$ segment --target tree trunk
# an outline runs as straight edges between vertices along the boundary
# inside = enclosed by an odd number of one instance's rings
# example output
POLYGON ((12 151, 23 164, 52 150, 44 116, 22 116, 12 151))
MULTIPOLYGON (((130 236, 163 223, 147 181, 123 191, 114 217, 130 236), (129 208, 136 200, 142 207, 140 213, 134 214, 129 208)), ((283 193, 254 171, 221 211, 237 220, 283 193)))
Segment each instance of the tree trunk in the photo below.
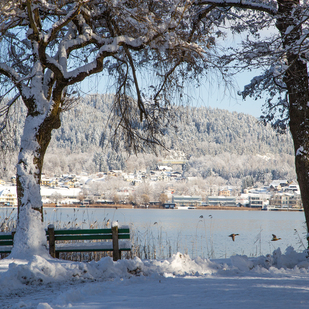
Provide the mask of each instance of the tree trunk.
MULTIPOLYGON (((306 218, 307 232, 309 232, 309 108, 308 104, 309 100, 308 77, 307 65, 305 61, 301 60, 301 55, 293 51, 289 51, 286 56, 288 68, 283 79, 287 87, 289 108, 290 122, 289 124, 294 144, 295 154, 295 161, 297 178, 300 188, 302 201, 306 218)), ((298 41, 302 33, 302 27, 295 27, 298 23, 297 12, 298 0, 278 0, 278 12, 281 14, 277 21, 276 25, 281 34, 283 43, 283 47, 296 46, 297 39, 298 41), (287 35, 286 30, 290 27, 295 28, 287 35)), ((309 244, 308 233, 307 238, 309 244)))
MULTIPOLYGON (((39 102, 32 98, 32 107, 38 107, 33 110, 28 109, 28 114, 25 121, 24 130, 21 140, 21 144, 17 166, 17 187, 18 209, 18 221, 16 233, 14 240, 14 246, 11 255, 13 257, 25 258, 25 256, 29 256, 38 255, 43 256, 48 254, 46 237, 43 222, 43 208, 40 190, 41 175, 44 157, 46 150, 51 138, 51 133, 54 128, 60 127, 60 123, 59 114, 54 115, 45 113, 38 113, 39 107, 46 106, 46 102, 39 102)), ((26 106, 29 106, 29 102, 27 102, 26 106)))

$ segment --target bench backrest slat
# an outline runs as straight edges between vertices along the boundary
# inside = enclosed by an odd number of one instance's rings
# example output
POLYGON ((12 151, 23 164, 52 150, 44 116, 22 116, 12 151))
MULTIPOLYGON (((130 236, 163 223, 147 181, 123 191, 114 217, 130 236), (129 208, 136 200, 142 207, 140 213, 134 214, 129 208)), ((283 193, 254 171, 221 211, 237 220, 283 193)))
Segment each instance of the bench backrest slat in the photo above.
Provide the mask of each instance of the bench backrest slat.
MULTIPOLYGON (((69 241, 80 240, 111 240, 112 238, 112 229, 110 228, 106 228, 104 229, 66 229, 54 230, 54 239, 57 241, 64 241, 71 240, 69 241)), ((130 239, 130 229, 128 228, 122 228, 118 229, 118 239, 130 239)), ((49 235, 47 231, 47 240, 49 240, 49 235)))
POLYGON ((125 234, 129 234, 130 233, 130 229, 128 228, 119 228, 118 230, 118 234, 123 234, 121 233, 125 234))
MULTIPOLYGON (((13 246, 13 237, 11 233, 6 233, 4 234, 0 234, 0 247, 5 246, 13 246)), ((5 252, 2 249, 1 253, 5 252)))
POLYGON ((91 240, 108 239, 112 239, 112 235, 55 235, 55 240, 59 241, 66 240, 91 240))
MULTIPOLYGON (((57 235, 77 234, 112 234, 112 230, 109 228, 105 229, 75 229, 77 230, 70 229, 66 229, 54 230, 54 234, 57 235)), ((118 229, 118 234, 129 234, 130 232, 129 228, 122 228, 118 229)), ((48 233, 46 230, 46 235, 48 235, 48 233)))
POLYGON ((6 234, 4 235, 0 235, 0 241, 3 240, 12 240, 13 239, 12 234, 6 234))
POLYGON ((111 229, 80 229, 74 230, 69 229, 65 230, 54 230, 55 235, 59 235, 70 234, 110 234, 112 233, 111 229))
POLYGON ((8 246, 13 245, 13 240, 7 240, 3 241, 0 241, 0 246, 8 246))
MULTIPOLYGON (((72 240, 107 240, 112 239, 112 235, 55 235, 55 240, 59 241, 72 240)), ((120 239, 130 239, 130 235, 128 234, 122 234, 117 236, 120 239)), ((49 237, 47 237, 47 240, 49 240, 49 237)))

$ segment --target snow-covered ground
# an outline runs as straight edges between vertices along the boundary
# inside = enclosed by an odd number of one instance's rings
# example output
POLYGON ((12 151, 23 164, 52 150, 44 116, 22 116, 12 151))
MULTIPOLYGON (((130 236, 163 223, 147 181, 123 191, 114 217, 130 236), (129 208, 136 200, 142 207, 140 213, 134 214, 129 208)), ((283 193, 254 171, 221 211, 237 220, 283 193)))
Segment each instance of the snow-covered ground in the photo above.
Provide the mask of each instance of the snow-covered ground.
POLYGON ((309 262, 306 258, 306 253, 297 253, 290 246, 283 255, 279 249, 274 251, 272 255, 255 258, 249 258, 245 256, 236 256, 223 260, 192 259, 188 256, 179 253, 166 260, 142 260, 138 259, 113 262, 111 258, 104 258, 97 262, 92 261, 87 263, 58 260, 47 257, 35 256, 26 260, 17 260, 10 258, 0 260, 0 308, 24 308, 45 309, 72 308, 76 309, 121 308, 129 309, 146 308, 212 308, 216 309, 225 308, 249 309, 260 308, 297 308, 308 308, 309 298, 309 262))

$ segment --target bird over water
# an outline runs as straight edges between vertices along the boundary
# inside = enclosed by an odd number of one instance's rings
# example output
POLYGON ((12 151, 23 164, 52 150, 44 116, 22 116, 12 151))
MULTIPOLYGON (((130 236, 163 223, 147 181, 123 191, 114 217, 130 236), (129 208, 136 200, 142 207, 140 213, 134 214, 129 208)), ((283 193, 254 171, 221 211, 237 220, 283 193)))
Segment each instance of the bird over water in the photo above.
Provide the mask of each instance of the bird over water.
POLYGON ((229 237, 231 237, 233 241, 235 241, 235 237, 239 235, 240 234, 233 234, 235 233, 229 235, 229 237))
POLYGON ((277 238, 275 234, 272 234, 273 237, 271 241, 277 241, 281 239, 282 238, 277 238))

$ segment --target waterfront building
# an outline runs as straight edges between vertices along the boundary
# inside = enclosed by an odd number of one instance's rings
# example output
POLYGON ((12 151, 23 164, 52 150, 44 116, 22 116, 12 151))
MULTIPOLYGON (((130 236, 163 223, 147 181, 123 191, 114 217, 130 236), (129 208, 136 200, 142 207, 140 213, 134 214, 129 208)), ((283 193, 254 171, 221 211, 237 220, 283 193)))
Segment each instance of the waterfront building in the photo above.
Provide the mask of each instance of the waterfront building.
POLYGON ((236 201, 236 197, 230 196, 207 196, 206 199, 206 205, 209 206, 230 206, 235 207, 237 206, 236 201))
POLYGON ((0 205, 7 206, 17 206, 17 199, 16 190, 16 186, 2 186, 4 187, 0 187, 0 205))
POLYGON ((269 206, 273 208, 301 208, 302 206, 300 194, 294 193, 288 193, 284 192, 286 193, 279 193, 272 195, 269 201, 269 206))
POLYGON ((249 196, 249 207, 252 208, 263 208, 264 206, 264 201, 261 195, 257 194, 252 194, 250 195, 249 196))
POLYGON ((173 195, 172 199, 172 203, 177 205, 176 206, 179 208, 180 207, 188 207, 192 206, 193 207, 202 205, 202 197, 200 196, 175 196, 173 195))

